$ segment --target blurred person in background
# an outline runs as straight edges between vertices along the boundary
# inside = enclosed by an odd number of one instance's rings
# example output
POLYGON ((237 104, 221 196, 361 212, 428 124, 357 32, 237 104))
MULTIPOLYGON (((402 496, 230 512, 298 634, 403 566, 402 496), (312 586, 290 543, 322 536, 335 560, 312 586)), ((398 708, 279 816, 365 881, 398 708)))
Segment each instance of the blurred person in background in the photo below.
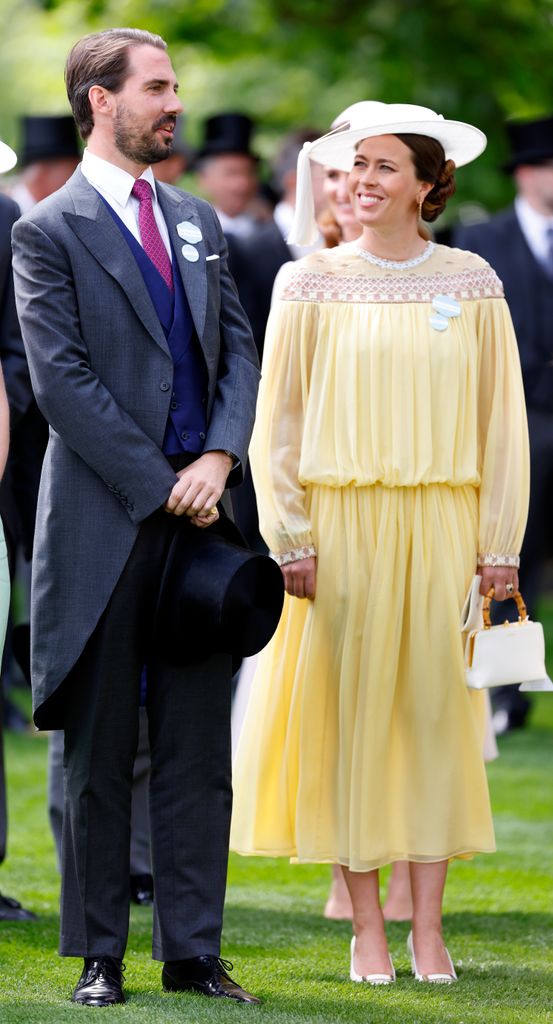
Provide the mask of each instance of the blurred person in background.
POLYGON ((34 115, 21 118, 21 146, 19 160, 21 171, 15 184, 10 191, 11 196, 17 203, 22 214, 27 213, 39 202, 58 190, 70 177, 80 160, 80 149, 76 135, 73 119, 70 115, 34 115))
MULTIPOLYGON (((521 557, 520 585, 530 617, 537 617, 536 606, 543 582, 545 561, 553 552, 553 115, 526 121, 511 121, 505 124, 512 151, 504 170, 512 174, 516 190, 514 203, 485 222, 456 228, 452 244, 480 255, 490 263, 502 281, 515 329, 520 354, 528 417, 531 463, 529 516, 521 557)), ((493 690, 494 724, 497 735, 524 725, 530 705, 529 699, 514 686, 493 690)), ((508 612, 516 614, 514 606, 508 612)))
MULTIPOLYGON (((274 219, 283 239, 287 243, 288 259, 296 260, 321 247, 322 242, 319 238, 309 247, 305 248, 288 243, 288 236, 292 227, 295 211, 297 179, 297 165, 299 153, 306 142, 313 142, 321 133, 305 127, 290 133, 284 137, 272 165, 272 171, 275 188, 280 197, 274 211, 274 219)), ((312 184, 316 216, 322 212, 326 204, 323 169, 319 166, 311 168, 312 184)))
POLYGON ((254 127, 253 121, 246 114, 229 112, 215 115, 207 119, 204 124, 204 140, 198 152, 195 168, 200 188, 215 209, 225 236, 234 235, 240 238, 246 238, 255 230, 257 219, 252 207, 259 188, 259 157, 251 150, 251 137, 254 127))
MULTIPOLYGON (((28 723, 10 694, 19 679, 14 669, 14 658, 22 662, 23 676, 27 673, 29 579, 40 472, 48 437, 47 426, 39 411, 33 396, 27 367, 25 362, 26 401, 20 415, 12 419, 11 439, 6 476, 0 495, 0 504, 4 514, 12 580, 17 572, 24 608, 24 620, 14 628, 10 615, 2 668, 3 685, 6 691, 5 715, 8 726, 18 730, 26 728, 28 723)), ((81 156, 73 121, 70 116, 33 115, 21 117, 19 126, 18 173, 15 181, 7 186, 7 192, 23 214, 60 187, 73 172, 81 156)))
MULTIPOLYGON (((6 470, 10 437, 10 420, 14 428, 26 410, 32 397, 29 375, 15 307, 11 258, 11 228, 19 216, 19 209, 12 199, 0 194, 0 355, 2 368, 0 372, 0 477, 2 481, 0 500, 2 517, 0 521, 0 652, 3 646, 10 603, 10 550, 6 544, 2 522, 5 517, 7 522, 16 516, 11 485, 4 475, 6 470)), ((4 768, 3 737, 4 724, 2 687, 0 687, 0 864, 6 857, 7 829, 6 782, 4 768)), ((16 900, 0 893, 0 921, 24 921, 34 919, 35 915, 26 909, 16 900)), ((16 154, 0 140, 0 173, 10 170, 16 163, 16 154)), ((17 531, 17 521, 11 529, 17 531)), ((15 539, 12 533, 12 552, 15 539)))
POLYGON ((194 152, 187 142, 185 136, 185 119, 183 115, 179 115, 176 120, 174 138, 173 153, 154 166, 154 175, 157 180, 168 184, 177 185, 182 177, 192 166, 194 159, 194 152))

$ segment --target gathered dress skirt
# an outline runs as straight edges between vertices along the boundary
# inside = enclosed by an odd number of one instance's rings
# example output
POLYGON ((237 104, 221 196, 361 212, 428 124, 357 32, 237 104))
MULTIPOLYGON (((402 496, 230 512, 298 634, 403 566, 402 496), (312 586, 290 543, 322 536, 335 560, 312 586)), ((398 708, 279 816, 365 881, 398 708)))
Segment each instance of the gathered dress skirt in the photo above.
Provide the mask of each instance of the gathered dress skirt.
POLYGON ((437 483, 415 487, 385 487, 377 484, 363 487, 307 486, 306 505, 317 553, 317 589, 315 601, 287 598, 277 634, 261 654, 238 748, 234 776, 235 799, 231 845, 239 853, 289 857, 300 862, 337 862, 357 871, 371 870, 397 860, 429 862, 494 850, 494 837, 482 749, 485 720, 483 695, 466 689, 459 615, 476 565, 478 526, 478 489, 437 483))

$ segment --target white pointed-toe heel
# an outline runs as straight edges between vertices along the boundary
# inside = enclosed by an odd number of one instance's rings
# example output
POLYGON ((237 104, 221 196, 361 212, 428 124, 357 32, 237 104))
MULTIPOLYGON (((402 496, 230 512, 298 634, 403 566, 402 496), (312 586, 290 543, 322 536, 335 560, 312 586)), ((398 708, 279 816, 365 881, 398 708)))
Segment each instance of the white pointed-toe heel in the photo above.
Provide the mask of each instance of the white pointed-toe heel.
POLYGON ((452 984, 458 980, 454 966, 448 950, 444 945, 445 952, 450 966, 450 973, 434 973, 426 975, 421 974, 417 966, 414 950, 412 930, 407 937, 407 947, 410 957, 412 971, 417 981, 438 984, 452 984))
POLYGON ((357 974, 354 968, 355 941, 355 936, 353 936, 351 942, 350 977, 350 981, 358 983, 367 983, 374 986, 381 985, 388 985, 396 982, 396 973, 391 956, 389 956, 390 970, 389 974, 380 973, 376 974, 371 974, 364 976, 357 974))

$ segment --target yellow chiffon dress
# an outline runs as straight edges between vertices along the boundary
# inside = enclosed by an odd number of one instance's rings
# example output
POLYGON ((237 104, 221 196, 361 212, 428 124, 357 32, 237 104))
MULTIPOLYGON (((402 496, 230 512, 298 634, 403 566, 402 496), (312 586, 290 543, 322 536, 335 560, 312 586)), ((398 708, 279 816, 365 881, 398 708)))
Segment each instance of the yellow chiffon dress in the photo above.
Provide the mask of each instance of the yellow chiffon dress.
POLYGON ((480 554, 515 564, 522 540, 528 504, 528 441, 518 351, 500 280, 477 255, 437 245, 425 262, 379 266, 365 261, 354 243, 305 257, 296 266, 269 320, 259 404, 251 454, 262 534, 279 563, 317 552, 317 592, 314 602, 287 597, 278 632, 261 655, 236 756, 232 848, 243 854, 286 856, 300 862, 336 862, 364 872, 397 860, 429 862, 494 850, 494 836, 482 751, 483 695, 466 689, 459 615, 480 554))

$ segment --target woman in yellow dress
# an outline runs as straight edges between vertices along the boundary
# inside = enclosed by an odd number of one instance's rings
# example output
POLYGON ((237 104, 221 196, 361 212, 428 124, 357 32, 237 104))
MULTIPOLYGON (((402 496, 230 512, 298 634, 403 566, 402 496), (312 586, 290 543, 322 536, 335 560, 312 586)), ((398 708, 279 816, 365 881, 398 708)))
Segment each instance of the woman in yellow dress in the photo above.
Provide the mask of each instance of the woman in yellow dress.
POLYGON ((379 900, 378 868, 399 860, 409 861, 413 901, 411 950, 413 972, 419 980, 452 981, 457 977, 441 934, 441 906, 449 858, 494 851, 494 837, 482 751, 482 696, 466 688, 459 615, 477 563, 485 591, 493 584, 499 601, 515 588, 528 499, 528 444, 518 351, 500 281, 482 258, 423 240, 418 219, 434 220, 454 190, 454 169, 481 153, 486 139, 477 129, 416 106, 367 102, 365 125, 344 126, 308 145, 300 159, 296 242, 309 242, 313 229, 308 190, 309 159, 348 171, 352 204, 363 231, 361 239, 299 260, 269 321, 252 459, 262 534, 283 569, 288 596, 279 629, 261 657, 236 758, 232 847, 240 853, 342 864, 354 908, 350 979, 384 984, 394 980, 379 900))

